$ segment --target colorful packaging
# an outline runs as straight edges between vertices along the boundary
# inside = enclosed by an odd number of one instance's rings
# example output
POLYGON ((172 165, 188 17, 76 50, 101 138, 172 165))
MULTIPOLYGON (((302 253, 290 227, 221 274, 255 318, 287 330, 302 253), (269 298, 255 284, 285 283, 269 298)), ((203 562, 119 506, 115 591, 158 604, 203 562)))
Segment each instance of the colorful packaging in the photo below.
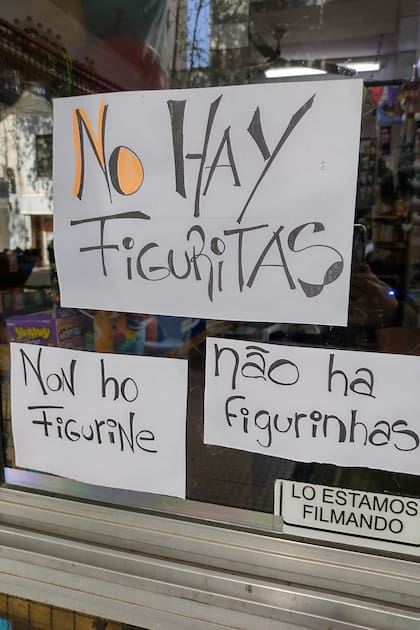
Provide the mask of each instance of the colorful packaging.
POLYGON ((101 310, 95 312, 94 319, 94 350, 97 352, 113 352, 114 348, 113 333, 113 325, 111 319, 111 313, 107 311, 101 310))
POLYGON ((157 318, 157 336, 156 340, 149 340, 146 336, 146 352, 149 354, 164 354, 175 350, 191 340, 191 339, 205 330, 205 320, 194 318, 187 318, 172 316, 165 316, 159 315, 157 318))
POLYGON ((64 347, 76 349, 81 349, 84 347, 82 319, 76 312, 62 309, 57 309, 55 314, 42 312, 22 315, 14 315, 7 318, 6 323, 9 340, 12 341, 31 343, 38 345, 64 347))
POLYGON ((125 314, 121 313, 116 315, 112 318, 114 343, 114 350, 118 352, 136 354, 144 354, 150 353, 149 344, 155 344, 157 336, 157 319, 155 315, 135 314, 125 314))

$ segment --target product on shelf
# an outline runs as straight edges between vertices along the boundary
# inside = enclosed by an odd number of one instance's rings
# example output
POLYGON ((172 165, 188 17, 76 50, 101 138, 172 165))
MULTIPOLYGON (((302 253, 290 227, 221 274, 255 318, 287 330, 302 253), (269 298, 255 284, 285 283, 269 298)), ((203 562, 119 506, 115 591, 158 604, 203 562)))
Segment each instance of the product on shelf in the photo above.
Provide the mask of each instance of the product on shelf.
POLYGON ((6 323, 9 340, 19 342, 32 343, 37 345, 67 347, 81 350, 84 346, 83 329, 83 320, 81 316, 75 312, 63 309, 56 309, 52 313, 45 312, 15 315, 11 316, 6 319, 6 323))

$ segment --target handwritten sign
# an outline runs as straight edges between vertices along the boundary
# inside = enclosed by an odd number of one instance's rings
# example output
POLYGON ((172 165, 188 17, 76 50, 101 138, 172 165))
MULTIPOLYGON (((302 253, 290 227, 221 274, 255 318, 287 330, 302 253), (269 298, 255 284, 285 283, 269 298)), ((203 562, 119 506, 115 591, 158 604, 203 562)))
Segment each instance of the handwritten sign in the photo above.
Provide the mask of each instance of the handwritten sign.
POLYGON ((420 358, 412 356, 367 353, 318 348, 292 347, 234 340, 207 338, 204 442, 297 461, 330 463, 342 466, 366 467, 420 475, 420 431, 419 404, 420 358))
POLYGON ((12 418, 16 465, 59 475, 92 484, 163 494, 185 498, 185 436, 187 380, 187 362, 183 360, 95 353, 17 343, 11 343, 12 370, 11 374, 12 418))
POLYGON ((244 86, 173 91, 117 93, 60 99, 54 102, 54 190, 56 258, 63 306, 254 321, 280 321, 346 325, 359 140, 362 81, 348 80, 244 86))
POLYGON ((274 514, 283 516, 283 533, 332 541, 342 544, 353 544, 419 555, 420 551, 420 500, 416 498, 335 487, 283 480, 276 480, 274 496, 274 514))

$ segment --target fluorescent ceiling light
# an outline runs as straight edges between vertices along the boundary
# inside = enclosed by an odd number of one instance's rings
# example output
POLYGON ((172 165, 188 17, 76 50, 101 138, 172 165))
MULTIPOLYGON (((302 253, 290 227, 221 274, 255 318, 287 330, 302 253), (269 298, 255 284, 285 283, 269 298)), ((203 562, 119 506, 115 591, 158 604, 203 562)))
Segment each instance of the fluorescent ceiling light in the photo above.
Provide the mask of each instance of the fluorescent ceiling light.
POLYGON ((380 70, 380 62, 366 61, 364 62, 346 63, 345 66, 358 72, 374 72, 380 70))
POLYGON ((297 76, 320 75, 327 74, 326 70, 321 70, 323 69, 307 66, 302 66, 299 65, 295 66, 272 67, 265 70, 265 77, 270 79, 271 78, 279 78, 297 76))

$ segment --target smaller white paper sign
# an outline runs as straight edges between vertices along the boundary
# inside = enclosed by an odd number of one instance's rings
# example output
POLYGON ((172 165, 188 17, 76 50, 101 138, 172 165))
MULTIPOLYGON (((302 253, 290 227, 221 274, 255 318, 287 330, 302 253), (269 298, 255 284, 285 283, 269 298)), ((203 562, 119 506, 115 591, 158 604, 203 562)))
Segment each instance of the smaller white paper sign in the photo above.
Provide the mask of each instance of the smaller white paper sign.
POLYGON ((309 483, 280 480, 275 480, 274 513, 283 517, 283 533, 293 535, 332 541, 343 544, 350 544, 373 547, 417 555, 420 553, 420 500, 416 498, 319 485, 309 483))
POLYGON ((169 495, 185 498, 187 364, 186 360, 95 353, 17 343, 11 343, 11 374, 12 420, 16 465, 70 478, 78 481, 104 486, 169 495))
POLYGON ((207 338, 204 442, 296 461, 328 463, 343 466, 365 467, 420 475, 420 430, 419 405, 420 357, 279 345, 218 338, 207 338))

